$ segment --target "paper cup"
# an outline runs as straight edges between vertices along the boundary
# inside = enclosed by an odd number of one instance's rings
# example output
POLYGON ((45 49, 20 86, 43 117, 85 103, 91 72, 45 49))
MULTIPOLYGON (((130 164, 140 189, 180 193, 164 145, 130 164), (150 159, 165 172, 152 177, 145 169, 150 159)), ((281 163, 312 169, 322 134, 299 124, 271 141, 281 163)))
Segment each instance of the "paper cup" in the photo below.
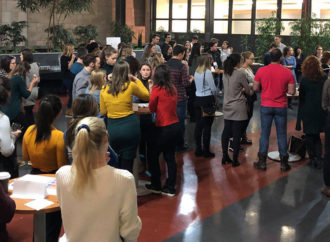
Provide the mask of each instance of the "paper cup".
POLYGON ((6 194, 7 192, 8 194, 8 186, 9 180, 11 176, 10 173, 6 172, 0 172, 0 183, 2 186, 6 194))

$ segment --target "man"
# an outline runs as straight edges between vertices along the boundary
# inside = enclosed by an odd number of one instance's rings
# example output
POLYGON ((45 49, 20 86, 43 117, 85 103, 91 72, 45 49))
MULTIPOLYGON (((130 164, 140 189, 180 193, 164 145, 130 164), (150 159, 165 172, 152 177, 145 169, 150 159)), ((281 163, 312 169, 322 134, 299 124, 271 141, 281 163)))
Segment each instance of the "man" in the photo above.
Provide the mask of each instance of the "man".
POLYGON ((171 81, 177 89, 178 98, 177 109, 177 115, 179 120, 181 133, 180 138, 177 144, 177 150, 183 150, 187 148, 184 144, 185 117, 186 116, 187 102, 186 88, 191 84, 193 78, 189 79, 187 66, 181 62, 184 56, 186 49, 183 45, 178 44, 174 47, 173 52, 173 57, 165 64, 169 66, 170 70, 171 81))
POLYGON ((79 94, 84 94, 86 90, 90 83, 90 76, 91 72, 95 69, 98 69, 100 66, 100 59, 99 57, 92 54, 87 54, 83 59, 84 68, 77 74, 74 80, 73 85, 72 95, 73 101, 79 94))
POLYGON ((281 171, 286 171, 292 169, 288 164, 287 141, 287 93, 294 95, 295 93, 295 80, 290 70, 281 65, 282 59, 282 52, 278 49, 274 49, 270 55, 272 60, 271 64, 265 67, 262 67, 257 71, 253 87, 254 91, 259 91, 262 87, 261 96, 261 105, 260 109, 261 125, 261 136, 259 142, 259 152, 258 154, 259 160, 254 163, 255 168, 265 171, 266 169, 266 161, 268 150, 270 133, 273 120, 275 121, 281 164, 281 171))
POLYGON ((275 42, 273 42, 270 46, 270 47, 269 51, 265 54, 264 59, 264 66, 266 66, 270 64, 271 63, 271 59, 270 54, 273 50, 277 48, 277 46, 275 42))
POLYGON ((277 48, 279 48, 280 49, 283 54, 283 49, 287 46, 285 44, 281 43, 281 36, 277 35, 276 35, 274 39, 275 44, 276 42, 277 48))
POLYGON ((71 73, 74 73, 72 74, 77 75, 83 68, 84 67, 83 62, 83 57, 88 54, 88 53, 87 49, 83 47, 79 47, 77 50, 77 61, 72 64, 70 68, 71 73))
POLYGON ((198 36, 196 35, 195 34, 192 38, 191 44, 191 48, 194 46, 192 45, 198 42, 198 36))
POLYGON ((166 48, 169 44, 171 40, 171 34, 167 33, 165 35, 165 39, 163 44, 161 48, 162 53, 164 57, 168 54, 164 52, 166 51, 164 50, 168 49, 166 48))
MULTIPOLYGON (((153 34, 152 36, 152 40, 150 44, 154 44, 155 45, 155 49, 157 53, 162 53, 161 49, 159 45, 160 35, 158 34, 153 34)), ((145 51, 148 45, 146 45, 144 49, 144 51, 145 51)))
POLYGON ((222 71, 218 68, 221 68, 222 66, 221 57, 221 53, 219 49, 218 48, 218 41, 214 41, 209 43, 209 48, 208 53, 212 56, 213 60, 212 64, 216 73, 214 76, 215 85, 219 88, 219 89, 221 92, 223 88, 221 76, 222 71))

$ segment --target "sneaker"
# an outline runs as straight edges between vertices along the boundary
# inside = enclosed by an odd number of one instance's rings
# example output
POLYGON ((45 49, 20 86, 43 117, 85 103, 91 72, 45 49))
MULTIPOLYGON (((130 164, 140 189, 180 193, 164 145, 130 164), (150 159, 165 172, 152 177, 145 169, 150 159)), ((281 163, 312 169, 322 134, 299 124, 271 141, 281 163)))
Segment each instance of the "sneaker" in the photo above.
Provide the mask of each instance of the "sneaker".
POLYGON ((165 187, 163 188, 161 193, 164 195, 171 197, 175 196, 175 189, 172 189, 165 187))
POLYGON ((160 194, 162 192, 160 188, 161 187, 157 187, 151 184, 145 184, 145 188, 153 193, 158 194, 160 194))

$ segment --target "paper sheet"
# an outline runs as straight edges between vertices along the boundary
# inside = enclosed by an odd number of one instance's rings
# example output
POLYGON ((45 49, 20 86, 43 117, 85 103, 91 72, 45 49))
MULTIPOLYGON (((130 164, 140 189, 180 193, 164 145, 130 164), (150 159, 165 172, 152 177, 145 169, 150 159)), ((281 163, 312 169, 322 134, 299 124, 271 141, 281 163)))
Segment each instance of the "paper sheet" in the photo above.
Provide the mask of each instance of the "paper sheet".
POLYGON ((25 205, 36 210, 39 210, 49 206, 53 204, 54 204, 54 203, 48 200, 44 199, 36 199, 36 200, 26 203, 25 205))

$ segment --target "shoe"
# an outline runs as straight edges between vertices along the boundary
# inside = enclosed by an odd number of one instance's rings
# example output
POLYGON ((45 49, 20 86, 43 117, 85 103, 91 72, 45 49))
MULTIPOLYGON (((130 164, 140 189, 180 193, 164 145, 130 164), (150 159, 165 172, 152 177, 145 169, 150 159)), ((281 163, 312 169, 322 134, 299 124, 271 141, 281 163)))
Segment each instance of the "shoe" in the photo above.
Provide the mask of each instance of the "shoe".
POLYGON ((232 167, 236 167, 240 166, 240 163, 236 160, 237 161, 233 160, 232 165, 232 167))
POLYGON ((215 153, 213 153, 209 151, 205 152, 204 150, 203 155, 203 157, 206 158, 211 158, 215 157, 215 153))
POLYGON ((162 193, 161 192, 161 188, 159 187, 157 187, 151 184, 145 184, 145 188, 153 193, 158 194, 162 193))
MULTIPOLYGON (((231 139, 229 142, 229 149, 232 153, 234 150, 233 146, 233 142, 231 139)), ((244 151, 244 149, 241 145, 239 148, 239 151, 244 151)))
POLYGON ((328 197, 330 197, 330 189, 324 188, 322 188, 321 191, 321 193, 328 197))
POLYGON ((222 160, 222 164, 225 165, 226 164, 233 163, 233 162, 228 155, 227 156, 223 156, 222 160))
POLYGON ((246 138, 243 138, 241 139, 241 143, 239 144, 246 145, 252 145, 252 140, 250 140, 245 137, 246 138))
POLYGON ((291 168, 292 167, 288 164, 288 160, 289 156, 288 155, 284 156, 281 156, 280 154, 280 158, 281 166, 280 170, 284 172, 290 170, 291 168))
POLYGON ((258 161, 256 162, 254 162, 254 166, 255 168, 260 170, 265 171, 267 170, 266 162, 267 156, 263 154, 259 153, 258 154, 258 161))
POLYGON ((202 150, 197 148, 195 151, 195 156, 198 157, 202 157, 203 155, 203 151, 202 150))
POLYGON ((171 189, 167 187, 164 187, 161 192, 162 194, 167 196, 171 197, 175 196, 175 189, 171 189))

